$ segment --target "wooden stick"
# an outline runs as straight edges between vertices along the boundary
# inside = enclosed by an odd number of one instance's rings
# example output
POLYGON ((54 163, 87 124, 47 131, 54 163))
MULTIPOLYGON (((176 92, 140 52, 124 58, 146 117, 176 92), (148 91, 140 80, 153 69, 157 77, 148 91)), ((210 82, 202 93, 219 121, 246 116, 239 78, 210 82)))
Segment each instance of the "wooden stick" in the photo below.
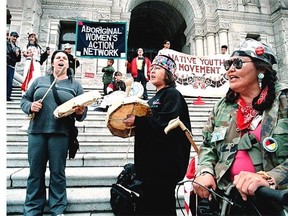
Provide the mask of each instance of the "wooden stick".
POLYGON ((41 100, 42 103, 43 101, 49 92, 55 84, 57 80, 58 77, 62 75, 67 68, 64 66, 61 70, 56 76, 54 80, 44 95, 41 100))
MULTIPOLYGON (((41 104, 49 92, 55 84, 57 80, 57 78, 63 74, 67 68, 64 66, 59 73, 57 73, 55 78, 53 82, 52 82, 50 86, 40 101, 41 101, 41 104)), ((30 120, 33 120, 35 116, 35 112, 33 112, 29 117, 30 120)))
POLYGON ((179 117, 176 118, 171 120, 165 128, 164 131, 167 134, 170 130, 174 129, 179 126, 185 133, 186 136, 190 142, 192 146, 197 154, 197 155, 199 154, 199 150, 193 139, 193 137, 189 130, 187 129, 183 123, 179 118, 179 117))

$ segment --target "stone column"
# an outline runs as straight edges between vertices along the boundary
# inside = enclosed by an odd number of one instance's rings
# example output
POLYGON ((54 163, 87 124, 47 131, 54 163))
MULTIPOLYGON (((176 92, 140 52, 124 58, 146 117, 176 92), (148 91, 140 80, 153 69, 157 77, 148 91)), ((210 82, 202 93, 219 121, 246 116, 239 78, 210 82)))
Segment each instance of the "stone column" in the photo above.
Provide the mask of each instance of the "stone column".
POLYGON ((113 0, 113 6, 119 6, 119 0, 113 0))
POLYGON ((195 45, 193 39, 193 38, 191 35, 187 37, 188 39, 187 50, 188 48, 189 52, 191 55, 195 55, 195 51, 196 53, 195 49, 195 45))
POLYGON ((51 49, 51 53, 57 49, 58 49, 60 33, 60 20, 51 20, 49 26, 49 32, 48 45, 51 49))
POLYGON ((201 36, 196 36, 195 38, 195 42, 196 56, 203 56, 204 54, 203 49, 204 51, 203 46, 203 37, 201 36))
POLYGON ((226 45, 228 46, 228 50, 229 50, 228 41, 228 31, 225 29, 221 29, 221 31, 220 29, 218 33, 219 37, 219 43, 220 49, 222 45, 226 45))
POLYGON ((215 53, 215 34, 213 33, 207 33, 206 37, 207 41, 207 55, 215 55, 216 51, 215 53))

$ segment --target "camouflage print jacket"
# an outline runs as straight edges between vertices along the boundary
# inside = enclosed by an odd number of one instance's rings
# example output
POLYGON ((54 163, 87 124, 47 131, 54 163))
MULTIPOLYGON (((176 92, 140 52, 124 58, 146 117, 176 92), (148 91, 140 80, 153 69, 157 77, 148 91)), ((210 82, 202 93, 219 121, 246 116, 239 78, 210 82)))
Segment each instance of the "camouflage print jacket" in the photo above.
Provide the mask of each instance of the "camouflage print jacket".
POLYGON ((204 141, 200 147, 199 162, 197 173, 207 171, 214 174, 219 188, 225 190, 229 183, 231 182, 229 178, 229 169, 234 159, 237 150, 247 150, 257 171, 263 170, 276 179, 276 182, 279 188, 288 188, 288 101, 288 85, 277 83, 275 87, 276 89, 276 98, 271 108, 265 111, 262 116, 261 139, 260 144, 252 134, 247 133, 242 136, 236 129, 236 116, 237 104, 229 104, 225 103, 225 98, 221 99, 214 107, 206 125, 203 130, 204 141), (275 139, 278 145, 276 152, 269 152, 264 149, 261 142, 267 137, 271 137, 275 139))

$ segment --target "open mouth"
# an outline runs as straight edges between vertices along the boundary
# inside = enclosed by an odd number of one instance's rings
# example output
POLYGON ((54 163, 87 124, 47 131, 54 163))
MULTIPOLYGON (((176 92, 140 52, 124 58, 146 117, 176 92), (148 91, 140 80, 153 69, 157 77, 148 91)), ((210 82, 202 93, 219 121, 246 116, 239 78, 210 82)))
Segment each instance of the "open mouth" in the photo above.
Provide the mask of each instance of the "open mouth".
POLYGON ((236 76, 229 76, 230 81, 234 81, 232 80, 239 78, 236 76))
POLYGON ((63 64, 65 63, 61 62, 57 65, 63 67, 65 65, 63 64))

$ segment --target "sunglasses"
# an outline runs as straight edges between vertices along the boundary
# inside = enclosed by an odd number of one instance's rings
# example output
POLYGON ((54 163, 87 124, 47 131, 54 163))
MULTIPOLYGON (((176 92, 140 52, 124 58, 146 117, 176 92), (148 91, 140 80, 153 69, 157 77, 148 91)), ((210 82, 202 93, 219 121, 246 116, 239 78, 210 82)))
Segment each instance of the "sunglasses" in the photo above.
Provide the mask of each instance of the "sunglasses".
POLYGON ((240 69, 242 68, 244 63, 253 62, 251 61, 243 61, 242 59, 236 58, 232 60, 225 60, 224 63, 224 67, 227 72, 230 68, 232 64, 233 64, 233 65, 236 69, 240 69))

